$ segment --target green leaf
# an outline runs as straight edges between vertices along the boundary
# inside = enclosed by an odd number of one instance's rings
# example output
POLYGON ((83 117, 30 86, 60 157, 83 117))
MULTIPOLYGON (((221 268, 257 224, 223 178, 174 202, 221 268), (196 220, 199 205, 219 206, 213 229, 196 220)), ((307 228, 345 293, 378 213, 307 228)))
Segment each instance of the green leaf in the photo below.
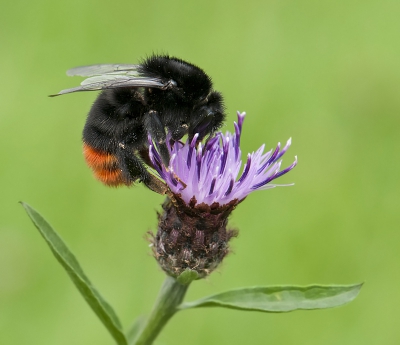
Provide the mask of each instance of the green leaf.
POLYGON ((112 307, 108 304, 94 287, 84 273, 80 265, 75 257, 70 251, 63 241, 42 216, 33 209, 27 203, 21 203, 34 224, 49 246, 54 255, 66 271, 73 282, 92 309, 96 314, 115 340, 120 345, 127 345, 127 340, 124 334, 119 320, 112 307))
POLYGON ((210 296, 196 301, 183 303, 179 307, 179 309, 185 309, 201 307, 223 307, 242 310, 269 312, 287 312, 297 310, 309 310, 336 307, 350 302, 357 296, 363 284, 356 284, 354 285, 333 285, 329 286, 315 285, 302 287, 298 286, 281 286, 259 287, 250 287, 233 290, 210 296))

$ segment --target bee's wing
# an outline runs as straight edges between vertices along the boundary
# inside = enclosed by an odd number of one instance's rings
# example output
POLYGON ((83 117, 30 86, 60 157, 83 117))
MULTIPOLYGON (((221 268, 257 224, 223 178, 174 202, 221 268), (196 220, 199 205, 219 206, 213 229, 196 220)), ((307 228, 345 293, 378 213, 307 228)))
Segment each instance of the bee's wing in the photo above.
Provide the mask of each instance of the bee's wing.
POLYGON ((96 64, 98 65, 81 66, 70 69, 66 72, 68 76, 82 76, 84 77, 97 76, 105 74, 110 74, 133 75, 138 75, 137 70, 140 65, 120 64, 96 64))
POLYGON ((63 90, 61 90, 58 94, 50 95, 51 97, 75 92, 86 91, 94 91, 99 90, 120 88, 129 87, 133 88, 137 87, 141 87, 156 88, 165 89, 168 85, 168 83, 162 82, 161 79, 156 78, 140 77, 135 77, 126 75, 108 74, 104 74, 97 76, 89 77, 82 82, 80 86, 63 90))

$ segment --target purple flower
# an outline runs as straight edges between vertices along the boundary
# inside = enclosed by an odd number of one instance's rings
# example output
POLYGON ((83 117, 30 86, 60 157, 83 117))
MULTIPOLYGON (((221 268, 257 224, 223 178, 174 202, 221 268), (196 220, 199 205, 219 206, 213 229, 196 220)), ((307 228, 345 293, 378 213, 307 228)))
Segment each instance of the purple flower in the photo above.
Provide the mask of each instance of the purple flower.
POLYGON ((149 153, 152 164, 160 176, 167 184, 173 194, 178 195, 188 204, 195 198, 197 204, 204 203, 208 205, 215 203, 222 205, 228 204, 233 200, 239 202, 253 191, 273 188, 281 185, 271 184, 272 181, 288 172, 296 166, 298 158, 287 168, 280 170, 281 164, 281 158, 291 145, 291 138, 281 150, 280 142, 275 149, 264 153, 265 144, 261 146, 257 151, 247 155, 247 160, 240 175, 242 165, 240 143, 243 123, 246 113, 238 113, 238 123, 234 122, 235 133, 218 133, 204 144, 196 142, 199 135, 195 135, 191 141, 187 140, 185 144, 178 142, 168 146, 171 158, 168 168, 164 166, 156 147, 150 142, 149 153))
POLYGON ((297 159, 286 169, 280 170, 281 158, 290 146, 290 138, 282 150, 279 143, 275 150, 264 153, 264 144, 255 152, 248 154, 246 163, 242 166, 240 146, 241 134, 245 113, 238 113, 238 122, 234 123, 235 133, 218 133, 203 144, 197 141, 198 134, 185 143, 177 142, 171 144, 167 139, 167 146, 171 157, 168 167, 164 166, 156 145, 149 137, 149 155, 152 165, 168 186, 167 198, 162 207, 163 211, 159 216, 157 234, 151 234, 152 249, 154 256, 163 270, 172 277, 177 277, 187 270, 195 271, 200 279, 205 277, 217 268, 229 251, 229 241, 237 235, 237 230, 228 228, 228 217, 235 207, 252 191, 277 187, 272 181, 290 171, 297 164, 297 159))

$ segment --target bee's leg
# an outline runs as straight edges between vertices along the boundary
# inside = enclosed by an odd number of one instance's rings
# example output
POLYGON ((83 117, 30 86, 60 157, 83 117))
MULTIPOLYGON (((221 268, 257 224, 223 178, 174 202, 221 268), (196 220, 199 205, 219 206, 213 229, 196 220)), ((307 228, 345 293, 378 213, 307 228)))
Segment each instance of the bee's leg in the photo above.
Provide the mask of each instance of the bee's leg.
POLYGON ((168 167, 170 159, 170 155, 166 143, 166 134, 164 126, 161 121, 159 117, 157 111, 151 110, 144 116, 144 125, 147 131, 150 135, 157 145, 158 150, 162 159, 163 164, 168 167))
POLYGON ((168 192, 168 188, 166 184, 152 174, 148 173, 148 180, 147 178, 145 182, 143 179, 144 184, 150 189, 155 192, 159 194, 164 195, 168 192))
POLYGON ((125 180, 129 181, 129 185, 130 184, 138 180, 143 183, 150 189, 157 193, 162 195, 166 194, 168 189, 167 185, 155 176, 148 171, 145 166, 141 159, 134 154, 133 150, 128 149, 130 148, 121 147, 119 154, 119 159, 121 166, 121 170, 124 176, 125 180))

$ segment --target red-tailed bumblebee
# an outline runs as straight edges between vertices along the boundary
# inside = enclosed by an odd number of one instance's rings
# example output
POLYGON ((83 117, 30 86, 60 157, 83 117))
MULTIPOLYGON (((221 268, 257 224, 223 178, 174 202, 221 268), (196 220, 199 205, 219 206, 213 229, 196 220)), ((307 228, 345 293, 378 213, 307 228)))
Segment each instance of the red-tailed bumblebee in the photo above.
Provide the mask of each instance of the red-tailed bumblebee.
POLYGON ((153 55, 136 65, 118 64, 105 64, 77 67, 67 71, 67 76, 82 76, 87 77, 80 86, 60 91, 56 96, 74 92, 102 90, 92 106, 83 131, 84 154, 86 161, 93 171, 97 179, 109 186, 130 185, 136 181, 141 181, 149 188, 164 195, 167 187, 148 170, 146 164, 151 166, 148 156, 148 136, 156 143, 164 164, 168 166, 170 156, 166 144, 167 132, 172 141, 177 141, 187 134, 190 140, 197 132, 199 141, 220 128, 225 118, 222 94, 213 90, 211 78, 200 68, 183 60, 165 55, 153 55))

